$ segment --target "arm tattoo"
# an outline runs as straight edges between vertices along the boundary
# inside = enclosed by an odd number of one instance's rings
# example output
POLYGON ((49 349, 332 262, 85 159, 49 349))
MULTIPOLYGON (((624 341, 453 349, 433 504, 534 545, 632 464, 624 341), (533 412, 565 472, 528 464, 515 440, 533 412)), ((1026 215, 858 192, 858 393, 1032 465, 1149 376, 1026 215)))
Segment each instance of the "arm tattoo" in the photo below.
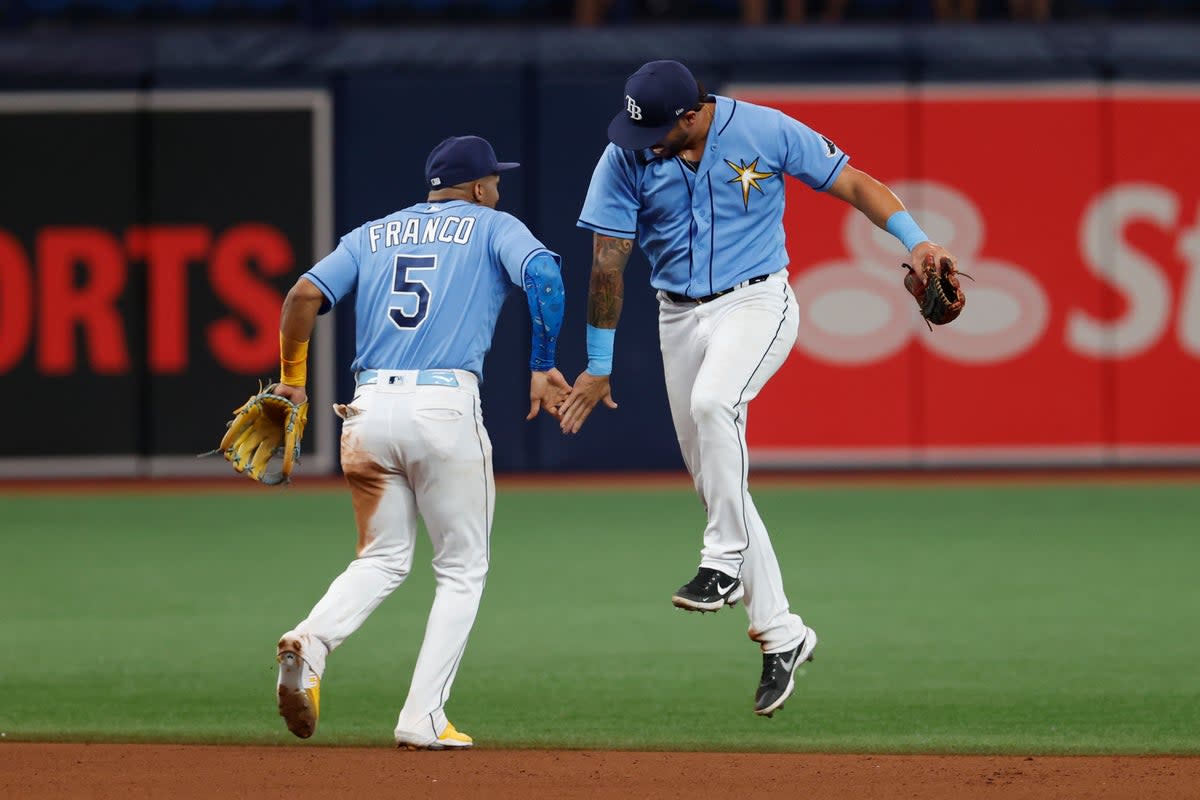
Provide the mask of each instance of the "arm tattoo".
POLYGON ((623 302, 623 273, 633 247, 633 240, 594 234, 594 250, 588 304, 588 323, 599 328, 615 328, 621 313, 623 302))

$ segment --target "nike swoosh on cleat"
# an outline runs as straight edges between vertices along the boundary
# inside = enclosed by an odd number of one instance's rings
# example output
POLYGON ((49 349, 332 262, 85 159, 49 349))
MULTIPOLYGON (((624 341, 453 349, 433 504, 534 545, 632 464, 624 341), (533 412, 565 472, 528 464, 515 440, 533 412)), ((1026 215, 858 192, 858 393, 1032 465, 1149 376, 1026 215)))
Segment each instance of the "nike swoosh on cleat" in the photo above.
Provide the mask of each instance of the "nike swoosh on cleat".
POLYGON ((798 651, 793 653, 790 660, 785 660, 781 658, 780 661, 781 666, 786 670, 790 672, 791 671, 797 655, 798 651))
POLYGON ((722 587, 718 580, 717 586, 717 590, 719 595, 724 595, 737 583, 735 581, 727 586, 722 587))

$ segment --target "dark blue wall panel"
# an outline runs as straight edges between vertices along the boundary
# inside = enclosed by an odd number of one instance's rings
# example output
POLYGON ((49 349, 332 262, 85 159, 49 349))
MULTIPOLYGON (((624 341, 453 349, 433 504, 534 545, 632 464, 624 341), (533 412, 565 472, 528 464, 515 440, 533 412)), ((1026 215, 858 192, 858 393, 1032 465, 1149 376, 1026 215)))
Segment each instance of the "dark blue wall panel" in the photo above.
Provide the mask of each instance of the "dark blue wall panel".
MULTIPOLYGON (((586 365, 585 330, 588 287, 591 263, 592 233, 575 225, 594 166, 607 143, 607 125, 621 105, 624 80, 639 64, 561 69, 541 77, 536 98, 539 107, 564 111, 538 115, 541 141, 538 223, 564 255, 564 279, 567 287, 568 309, 560 362, 571 381, 586 365)), ((553 469, 681 468, 682 464, 667 404, 657 330, 657 303, 649 283, 649 266, 638 251, 631 259, 625 275, 625 303, 617 333, 612 382, 618 409, 597 408, 580 433, 567 439, 555 430, 544 431, 538 453, 542 467, 553 469)))

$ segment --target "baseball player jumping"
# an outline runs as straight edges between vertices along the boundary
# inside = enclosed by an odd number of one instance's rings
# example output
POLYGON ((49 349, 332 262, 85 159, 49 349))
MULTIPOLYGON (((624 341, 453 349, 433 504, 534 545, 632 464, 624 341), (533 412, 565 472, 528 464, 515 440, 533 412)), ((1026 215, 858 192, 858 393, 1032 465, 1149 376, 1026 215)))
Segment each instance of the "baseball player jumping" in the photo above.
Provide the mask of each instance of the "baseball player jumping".
POLYGON ((336 249, 299 279, 284 301, 281 323, 282 382, 274 391, 296 403, 304 402, 307 344, 317 316, 350 295, 356 295, 355 399, 334 409, 344 419, 340 461, 351 491, 358 532, 357 556, 305 619, 278 640, 278 705, 290 731, 303 739, 313 735, 318 722, 320 685, 328 657, 408 575, 412 566, 418 514, 424 519, 433 547, 436 591, 410 688, 394 732, 396 744, 411 749, 467 748, 474 742, 450 723, 444 710, 475 619, 489 565, 489 540, 495 496, 489 437, 483 425, 478 386, 501 306, 511 283, 524 288, 533 321, 529 420, 544 409, 553 414, 570 387, 555 366, 555 350, 564 310, 559 257, 545 248, 518 219, 497 210, 499 173, 519 165, 497 162, 492 145, 477 136, 447 138, 430 153, 426 165, 428 200, 363 225, 343 237, 336 249))
POLYGON ((793 693, 795 669, 812 657, 818 636, 790 608, 771 540, 749 494, 746 425, 748 406, 790 353, 798 331, 798 306, 788 279, 783 219, 786 174, 852 205, 898 238, 918 265, 929 255, 953 258, 925 234, 887 186, 847 164, 848 156, 832 141, 774 109, 707 93, 682 63, 657 60, 644 65, 626 81, 623 107, 608 127, 610 141, 595 169, 577 225, 595 232, 587 331, 588 364, 562 408, 561 428, 576 433, 599 401, 614 409, 610 380, 615 330, 622 308, 623 272, 636 239, 651 264, 651 285, 658 290, 660 339, 669 403, 682 455, 708 514, 698 573, 672 596, 673 605, 692 611, 715 611, 745 598, 750 637, 762 647, 763 667, 754 702, 754 713, 770 717, 793 693))

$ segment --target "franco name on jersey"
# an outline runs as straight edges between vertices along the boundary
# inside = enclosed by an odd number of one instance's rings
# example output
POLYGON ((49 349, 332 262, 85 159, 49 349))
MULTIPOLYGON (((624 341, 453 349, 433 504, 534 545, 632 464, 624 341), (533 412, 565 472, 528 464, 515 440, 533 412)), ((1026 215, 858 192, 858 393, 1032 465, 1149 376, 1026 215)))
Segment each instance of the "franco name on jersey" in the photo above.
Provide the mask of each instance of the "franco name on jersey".
POLYGON ((445 215, 447 216, 434 216, 423 219, 412 217, 402 220, 394 220, 370 225, 368 230, 371 253, 377 253, 382 239, 385 248, 414 244, 425 244, 437 242, 464 245, 469 243, 476 223, 476 218, 471 216, 445 215))

